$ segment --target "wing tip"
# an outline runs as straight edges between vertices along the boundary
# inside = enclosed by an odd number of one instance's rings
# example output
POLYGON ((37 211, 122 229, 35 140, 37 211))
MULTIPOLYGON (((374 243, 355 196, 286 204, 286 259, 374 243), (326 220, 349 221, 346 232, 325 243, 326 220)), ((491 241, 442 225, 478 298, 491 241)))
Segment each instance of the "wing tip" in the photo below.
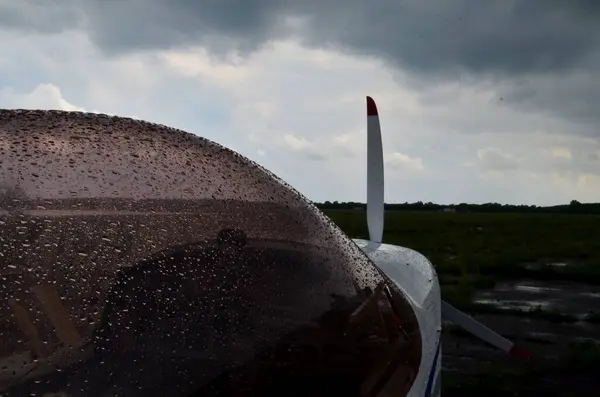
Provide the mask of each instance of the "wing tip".
POLYGON ((378 112, 376 104, 372 97, 368 96, 366 96, 367 110, 367 115, 370 116, 378 116, 378 112))

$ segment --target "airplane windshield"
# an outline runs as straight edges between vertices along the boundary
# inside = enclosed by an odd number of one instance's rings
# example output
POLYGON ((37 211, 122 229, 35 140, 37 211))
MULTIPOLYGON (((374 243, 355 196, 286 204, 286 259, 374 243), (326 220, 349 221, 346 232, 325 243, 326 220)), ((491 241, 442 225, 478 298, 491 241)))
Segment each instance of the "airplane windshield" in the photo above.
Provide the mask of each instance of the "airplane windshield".
POLYGON ((210 141, 182 131, 135 120, 91 114, 50 111, 0 110, 0 295, 1 299, 0 394, 4 396, 56 395, 79 396, 242 396, 280 395, 297 396, 377 396, 393 383, 399 397, 409 390, 420 363, 420 335, 414 314, 404 297, 342 232, 296 191, 253 162, 210 141))

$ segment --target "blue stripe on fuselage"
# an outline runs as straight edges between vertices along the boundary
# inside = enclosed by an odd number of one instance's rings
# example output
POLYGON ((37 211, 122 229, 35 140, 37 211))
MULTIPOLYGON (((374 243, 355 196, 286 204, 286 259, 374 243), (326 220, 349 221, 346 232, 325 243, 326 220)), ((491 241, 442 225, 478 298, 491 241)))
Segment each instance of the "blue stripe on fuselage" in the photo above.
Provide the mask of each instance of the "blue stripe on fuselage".
POLYGON ((437 363, 439 358, 439 354, 441 350, 441 335, 440 333, 440 338, 438 342, 436 351, 433 362, 432 367, 429 374, 428 381, 426 389, 424 396, 427 397, 431 397, 433 382, 435 378, 437 363))

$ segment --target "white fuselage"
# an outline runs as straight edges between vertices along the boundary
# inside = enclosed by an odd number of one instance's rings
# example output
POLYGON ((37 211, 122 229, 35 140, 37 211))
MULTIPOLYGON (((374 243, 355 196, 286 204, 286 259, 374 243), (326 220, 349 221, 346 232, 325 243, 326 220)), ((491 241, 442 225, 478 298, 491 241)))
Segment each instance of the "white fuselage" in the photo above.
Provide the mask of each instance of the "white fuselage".
POLYGON ((393 245, 377 243, 367 240, 353 239, 359 248, 389 277, 406 296, 413 308, 418 320, 422 339, 422 357, 417 376, 407 396, 412 397, 436 397, 440 395, 441 375, 441 302, 439 282, 435 271, 429 260, 421 254, 408 248, 393 245))

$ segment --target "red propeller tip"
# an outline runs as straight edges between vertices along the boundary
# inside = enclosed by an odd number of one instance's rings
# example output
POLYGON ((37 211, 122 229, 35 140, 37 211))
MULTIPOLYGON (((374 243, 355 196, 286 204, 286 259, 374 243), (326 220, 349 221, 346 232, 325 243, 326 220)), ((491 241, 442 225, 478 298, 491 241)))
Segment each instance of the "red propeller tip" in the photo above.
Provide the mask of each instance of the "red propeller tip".
POLYGON ((367 115, 370 116, 378 116, 378 111, 375 102, 372 97, 368 96, 366 97, 367 107, 367 115))
POLYGON ((531 358, 531 353, 520 346, 514 345, 509 352, 509 356, 510 355, 514 357, 527 359, 531 358))

